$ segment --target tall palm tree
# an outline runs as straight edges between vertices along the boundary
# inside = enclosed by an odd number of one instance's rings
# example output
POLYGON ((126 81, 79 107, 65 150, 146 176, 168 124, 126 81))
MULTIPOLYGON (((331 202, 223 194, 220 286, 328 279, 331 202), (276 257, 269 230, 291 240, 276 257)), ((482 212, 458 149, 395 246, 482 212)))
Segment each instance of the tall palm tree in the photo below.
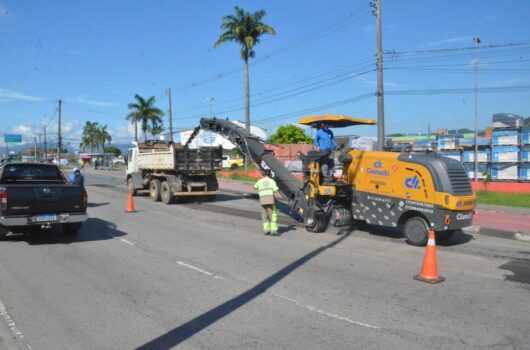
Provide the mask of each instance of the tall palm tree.
POLYGON ((95 136, 95 132, 98 126, 98 122, 93 122, 87 121, 83 129, 82 136, 82 140, 80 146, 84 148, 86 152, 88 148, 90 152, 94 152, 94 147, 96 144, 94 136, 95 136))
POLYGON ((105 143, 111 144, 109 143, 112 141, 112 137, 110 135, 107 130, 107 125, 101 125, 96 127, 94 138, 96 143, 97 147, 101 146, 101 152, 104 153, 104 147, 105 143))
POLYGON ((214 45, 214 49, 226 42, 235 42, 239 44, 241 48, 240 52, 240 56, 244 63, 245 85, 245 128, 250 132, 250 106, 249 95, 250 97, 248 62, 249 58, 255 57, 254 46, 260 42, 260 37, 265 34, 275 35, 276 31, 273 28, 262 22, 262 20, 266 13, 263 9, 254 13, 250 13, 236 6, 235 9, 235 15, 229 15, 221 17, 221 29, 225 30, 218 39, 214 45))
POLYGON ((150 126, 157 124, 161 124, 162 122, 163 111, 158 108, 154 106, 156 100, 154 96, 152 96, 147 99, 145 99, 137 94, 133 97, 135 97, 136 103, 131 103, 127 106, 132 112, 125 118, 130 121, 135 127, 135 141, 137 141, 137 125, 139 121, 141 124, 141 128, 144 134, 144 141, 147 141, 147 132, 150 126))

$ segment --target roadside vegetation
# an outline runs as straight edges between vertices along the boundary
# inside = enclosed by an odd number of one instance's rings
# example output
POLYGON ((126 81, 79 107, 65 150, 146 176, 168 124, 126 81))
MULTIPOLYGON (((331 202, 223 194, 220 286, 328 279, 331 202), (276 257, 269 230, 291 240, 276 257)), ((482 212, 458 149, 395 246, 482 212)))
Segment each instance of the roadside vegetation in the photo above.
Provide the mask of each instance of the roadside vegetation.
POLYGON ((508 206, 515 207, 519 207, 530 208, 530 194, 518 193, 495 192, 487 191, 477 191, 477 202, 480 204, 486 204, 508 206))

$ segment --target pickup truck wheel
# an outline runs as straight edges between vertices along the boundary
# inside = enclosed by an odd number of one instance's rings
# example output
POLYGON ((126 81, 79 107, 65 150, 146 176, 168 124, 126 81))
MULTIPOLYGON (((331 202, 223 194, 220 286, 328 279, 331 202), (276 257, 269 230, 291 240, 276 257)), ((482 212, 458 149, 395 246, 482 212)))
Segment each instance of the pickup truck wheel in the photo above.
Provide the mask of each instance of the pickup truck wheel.
POLYGON ((240 167, 236 164, 234 163, 230 165, 230 170, 236 170, 240 167))
POLYGON ((174 197, 171 191, 171 189, 169 184, 167 181, 163 181, 161 185, 161 198, 163 203, 168 204, 172 204, 174 201, 174 197))
POLYGON ((138 189, 134 189, 133 181, 132 178, 128 178, 127 183, 128 187, 128 191, 132 193, 133 196, 136 196, 138 191, 136 190, 138 189))
POLYGON ((161 186, 161 182, 157 179, 155 179, 150 182, 150 188, 149 186, 150 193, 149 191, 150 196, 153 201, 158 202, 161 200, 161 192, 160 190, 161 186))
POLYGON ((68 236, 76 236, 81 228, 82 224, 80 223, 72 223, 68 224, 63 224, 62 229, 63 227, 63 233, 68 236))
POLYGON ((406 239, 407 243, 416 246, 424 246, 427 242, 428 238, 429 230, 427 223, 422 217, 417 216, 411 218, 406 221, 403 229, 404 231, 404 235, 406 239))
POLYGON ((0 240, 2 240, 6 238, 9 233, 9 230, 5 229, 7 228, 1 227, 0 228, 0 240))

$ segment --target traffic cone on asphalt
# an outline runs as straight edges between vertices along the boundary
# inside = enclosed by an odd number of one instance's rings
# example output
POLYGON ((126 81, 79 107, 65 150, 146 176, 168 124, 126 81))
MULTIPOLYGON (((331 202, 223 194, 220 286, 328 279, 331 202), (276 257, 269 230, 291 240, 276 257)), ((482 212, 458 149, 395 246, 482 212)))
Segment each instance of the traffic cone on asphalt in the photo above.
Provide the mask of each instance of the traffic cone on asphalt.
POLYGON ((432 284, 439 283, 445 280, 445 278, 438 275, 437 262, 436 252, 435 237, 435 233, 431 230, 429 233, 429 237, 424 257, 422 270, 420 274, 413 277, 414 279, 432 284))
POLYGON ((133 197, 132 192, 129 191, 128 201, 127 206, 126 213, 134 212, 136 211, 134 207, 133 197))

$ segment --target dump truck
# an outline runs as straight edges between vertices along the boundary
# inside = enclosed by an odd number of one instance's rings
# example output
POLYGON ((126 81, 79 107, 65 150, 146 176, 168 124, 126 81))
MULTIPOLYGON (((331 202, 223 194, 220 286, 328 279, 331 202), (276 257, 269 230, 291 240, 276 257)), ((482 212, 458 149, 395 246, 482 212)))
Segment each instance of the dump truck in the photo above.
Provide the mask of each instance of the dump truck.
POLYGON ((192 196, 200 196, 204 199, 213 200, 218 192, 218 184, 215 172, 222 169, 222 148, 214 147, 202 147, 198 149, 191 149, 187 147, 178 148, 174 143, 161 141, 151 141, 144 143, 132 143, 136 146, 128 150, 126 161, 126 179, 129 191, 135 196, 141 190, 149 190, 149 195, 153 201, 161 201, 168 205, 182 198, 192 196))
MULTIPOLYGON (((339 233, 353 230, 355 226, 365 223, 378 226, 400 228, 409 244, 421 246, 427 243, 429 230, 435 231, 438 240, 447 239, 460 229, 471 225, 476 203, 476 198, 464 169, 458 161, 433 154, 400 153, 379 151, 366 151, 345 147, 339 157, 343 170, 342 176, 331 183, 323 184, 321 180, 320 163, 324 153, 316 150, 298 156, 302 161, 303 181, 298 181, 292 173, 285 168, 272 152, 264 147, 263 141, 228 120, 204 117, 190 138, 188 144, 200 129, 218 133, 226 137, 262 170, 270 169, 280 191, 289 203, 292 216, 303 222, 309 232, 324 232, 329 226, 337 227, 339 233)), ((315 127, 324 122, 331 127, 345 127, 357 125, 375 125, 374 120, 337 115, 303 117, 298 123, 315 127)))

